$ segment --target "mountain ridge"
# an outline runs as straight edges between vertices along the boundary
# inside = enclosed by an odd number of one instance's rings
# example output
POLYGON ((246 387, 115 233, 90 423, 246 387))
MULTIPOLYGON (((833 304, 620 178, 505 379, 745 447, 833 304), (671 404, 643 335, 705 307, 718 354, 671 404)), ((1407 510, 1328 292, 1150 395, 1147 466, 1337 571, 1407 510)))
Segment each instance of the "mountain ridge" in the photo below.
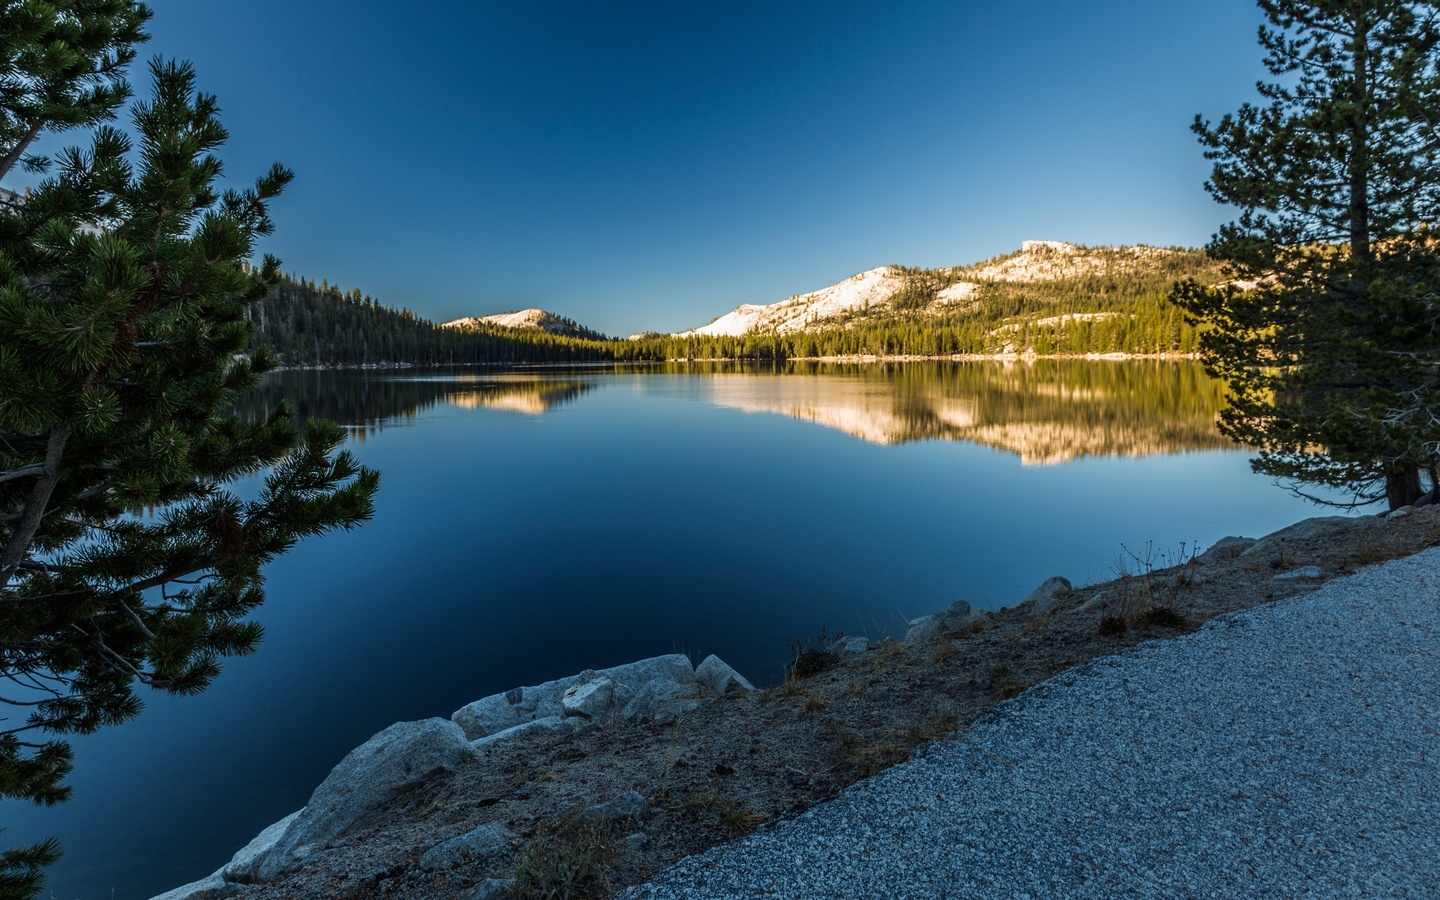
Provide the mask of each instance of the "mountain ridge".
MULTIPOLYGON (((1149 274, 1157 267, 1178 266, 1177 276, 1214 276, 1199 258, 1203 251, 1138 245, 1092 248, 1064 241, 1026 240, 1017 251, 969 265, 930 269, 914 269, 896 265, 875 267, 818 290, 792 296, 768 305, 744 304, 702 326, 671 334, 675 338, 710 337, 743 337, 748 335, 814 333, 886 313, 910 313, 900 318, 918 322, 963 312, 993 285, 1053 284, 1094 279, 1126 280, 1149 274)), ((1062 326, 1072 321, 1094 321, 1119 314, 1114 310, 1066 311, 1056 317, 1027 317, 1039 324, 1062 326)))
POLYGON ((609 340, 608 336, 580 324, 573 320, 540 308, 529 308, 511 312, 481 316, 464 317, 443 323, 438 327, 463 330, 473 330, 484 324, 519 330, 532 329, 559 336, 593 340, 609 340))

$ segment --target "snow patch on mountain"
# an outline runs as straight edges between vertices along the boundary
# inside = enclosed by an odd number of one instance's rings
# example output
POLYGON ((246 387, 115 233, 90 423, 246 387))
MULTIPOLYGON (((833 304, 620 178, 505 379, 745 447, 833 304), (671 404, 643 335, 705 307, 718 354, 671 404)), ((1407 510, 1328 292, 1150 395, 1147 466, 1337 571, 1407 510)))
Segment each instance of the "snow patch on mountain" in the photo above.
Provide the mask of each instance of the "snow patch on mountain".
POLYGON ((531 308, 512 312, 476 317, 465 317, 444 323, 441 327, 463 329, 477 327, 482 324, 486 324, 517 329, 537 329, 556 335, 591 338, 600 335, 570 320, 545 310, 536 308, 531 308))
POLYGON ((1049 281, 1091 274, 1102 274, 1139 269, 1163 257, 1174 254, 1173 250, 1142 245, 1084 250, 1072 243, 1056 241, 1024 241, 1020 252, 1000 257, 958 270, 969 280, 981 282, 989 281, 1022 282, 1049 281))
POLYGON ((744 305, 702 327, 679 333, 679 337, 698 336, 738 336, 757 331, 784 333, 801 331, 821 320, 835 317, 853 310, 860 310, 885 302, 904 286, 904 279, 890 266, 882 266, 858 274, 842 282, 812 293, 798 295, 771 305, 744 305))
POLYGON ((950 304, 964 301, 969 299, 978 291, 980 286, 976 283, 967 281, 954 284, 940 290, 936 295, 936 302, 942 304, 950 304))

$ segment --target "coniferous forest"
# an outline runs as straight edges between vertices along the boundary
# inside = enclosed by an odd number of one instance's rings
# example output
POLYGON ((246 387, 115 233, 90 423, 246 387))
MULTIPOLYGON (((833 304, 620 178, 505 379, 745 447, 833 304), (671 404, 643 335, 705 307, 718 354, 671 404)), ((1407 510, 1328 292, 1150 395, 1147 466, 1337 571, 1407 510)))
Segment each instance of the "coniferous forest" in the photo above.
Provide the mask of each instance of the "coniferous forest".
POLYGON ((337 286, 285 275, 268 296, 249 310, 255 328, 251 346, 268 345, 287 367, 340 367, 374 365, 471 365, 497 363, 598 361, 614 359, 613 342, 564 337, 533 329, 520 330, 481 323, 465 329, 444 328, 405 309, 393 309, 356 289, 342 292, 337 286))
MULTIPOLYGON (((408 310, 389 307, 361 291, 287 275, 250 314, 256 327, 255 342, 270 345, 288 367, 390 365, 449 365, 705 359, 778 360, 846 356, 946 357, 1010 352, 1054 356, 1118 353, 1135 355, 1190 354, 1198 348, 1198 331, 1166 297, 1177 281, 1191 277, 1214 282, 1219 270, 1200 250, 1165 251, 1148 258, 1143 265, 1116 263, 1124 251, 1102 248, 1082 251, 1101 264, 1068 275, 1040 280, 978 280, 976 290, 962 305, 936 301, 945 287, 973 279, 977 267, 938 269, 896 267, 906 286, 886 302, 817 323, 813 331, 722 336, 649 334, 637 339, 580 338, 478 322, 462 328, 443 327, 408 310)), ((1009 256, 982 265, 1005 263, 1009 256)))

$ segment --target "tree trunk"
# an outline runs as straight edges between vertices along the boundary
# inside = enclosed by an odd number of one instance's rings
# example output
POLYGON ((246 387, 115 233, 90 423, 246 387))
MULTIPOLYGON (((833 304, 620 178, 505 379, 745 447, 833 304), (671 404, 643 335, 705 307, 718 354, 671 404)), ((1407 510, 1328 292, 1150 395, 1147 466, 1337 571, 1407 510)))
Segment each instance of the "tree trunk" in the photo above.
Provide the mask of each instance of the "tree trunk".
POLYGON ((1369 166, 1370 137, 1367 118, 1372 100, 1370 79, 1369 12, 1358 12, 1354 24, 1354 34, 1352 47, 1353 106, 1350 140, 1350 186, 1349 213, 1351 257, 1366 287, 1369 279, 1369 265, 1371 261, 1369 196, 1370 192, 1369 166))
POLYGON ((0 178, 4 177, 22 157, 25 152, 42 129, 41 123, 35 123, 27 132, 9 151, 0 162, 0 178))
MULTIPOLYGON (((50 431, 43 466, 43 473, 38 477, 24 508, 22 515, 11 536, 10 540, 0 552, 0 588, 8 587, 19 566, 29 552, 31 544, 44 516, 52 493, 60 479, 65 447, 71 432, 70 426, 57 426, 50 431)), ((87 378, 86 387, 90 384, 87 378)))
POLYGON ((1419 499, 1423 494, 1418 466, 1407 463, 1398 464, 1386 473, 1386 496, 1391 510, 1410 505, 1419 499))

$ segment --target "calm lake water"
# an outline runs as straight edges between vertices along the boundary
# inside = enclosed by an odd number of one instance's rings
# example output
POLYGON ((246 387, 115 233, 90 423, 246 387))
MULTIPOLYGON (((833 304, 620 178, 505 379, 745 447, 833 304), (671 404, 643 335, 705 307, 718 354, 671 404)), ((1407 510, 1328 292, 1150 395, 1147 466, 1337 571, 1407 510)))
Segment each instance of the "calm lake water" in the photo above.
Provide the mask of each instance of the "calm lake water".
POLYGON ((373 523, 302 544, 269 569, 269 599, 258 615, 268 634, 256 656, 232 661, 210 691, 196 698, 152 697, 139 721, 79 741, 71 802, 46 811, 15 803, 0 804, 1 847, 58 835, 67 851, 48 886, 60 900, 141 899, 210 873, 266 825, 297 809, 343 754, 394 721, 447 715, 466 702, 512 687, 664 653, 718 654, 761 686, 779 679, 787 640, 828 630, 877 636, 960 598, 989 609, 1012 604, 1052 574, 1080 583, 1112 578, 1123 547, 1180 552, 1232 534, 1259 535, 1318 512, 1248 469, 1247 457, 1213 432, 1222 391, 1191 363, 1044 362, 792 367, 776 371, 705 365, 464 373, 287 373, 273 377, 246 406, 258 412, 285 395, 302 411, 351 425, 351 449, 384 474, 373 523))

